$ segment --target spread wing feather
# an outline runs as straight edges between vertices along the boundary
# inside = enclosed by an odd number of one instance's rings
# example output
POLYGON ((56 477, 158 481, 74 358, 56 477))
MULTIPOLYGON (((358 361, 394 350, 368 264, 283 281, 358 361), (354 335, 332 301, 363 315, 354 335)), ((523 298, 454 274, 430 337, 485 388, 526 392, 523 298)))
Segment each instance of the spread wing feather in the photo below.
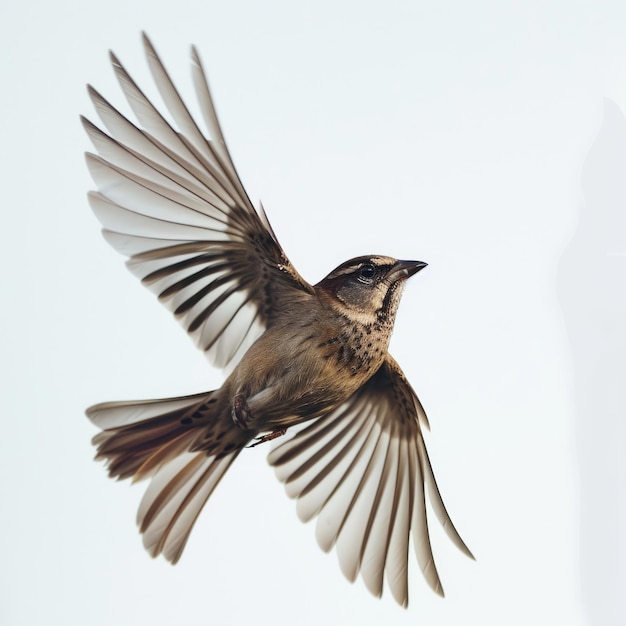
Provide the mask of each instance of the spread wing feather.
POLYGON ((417 561, 429 585, 442 596, 443 591, 433 558, 429 535, 426 502, 426 492, 437 516, 451 539, 464 553, 473 558, 451 522, 438 491, 420 428, 426 423, 425 414, 415 394, 396 362, 389 355, 380 370, 340 408, 315 422, 273 450, 268 458, 290 497, 297 498, 297 511, 302 520, 307 521, 317 516, 316 536, 319 544, 326 551, 336 548, 342 572, 350 580, 354 580, 360 571, 368 589, 377 596, 381 595, 385 576, 394 598, 405 607, 408 602, 407 578, 409 541, 411 535, 417 561))
POLYGON ((129 257, 127 266, 172 312, 214 364, 220 367, 233 367, 249 346, 288 309, 290 299, 313 294, 313 288, 299 276, 282 250, 263 211, 255 211, 236 172, 221 131, 204 72, 197 51, 192 48, 192 73, 194 86, 208 134, 204 134, 190 113, 148 38, 144 35, 143 41, 150 70, 174 125, 170 124, 133 80, 114 54, 110 54, 114 71, 138 123, 133 123, 90 86, 88 92, 106 131, 83 118, 83 125, 98 154, 86 154, 87 164, 98 190, 89 194, 90 205, 103 226, 104 238, 119 252, 129 257))

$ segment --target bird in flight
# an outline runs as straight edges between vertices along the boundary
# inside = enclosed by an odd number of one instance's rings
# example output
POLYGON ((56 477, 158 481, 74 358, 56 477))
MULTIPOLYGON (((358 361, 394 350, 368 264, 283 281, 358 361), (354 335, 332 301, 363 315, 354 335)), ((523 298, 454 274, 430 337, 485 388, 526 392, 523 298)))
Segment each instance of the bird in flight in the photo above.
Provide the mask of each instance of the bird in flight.
POLYGON ((408 605, 409 537, 426 582, 439 594, 444 595, 430 546, 425 497, 454 545, 473 558, 448 515, 436 483, 422 433, 429 423, 417 395, 387 350, 405 281, 426 266, 424 262, 399 260, 386 256, 363 256, 346 261, 313 286, 291 264, 277 240, 262 207, 256 211, 243 188, 226 145, 198 53, 191 48, 193 81, 207 135, 190 113, 146 34, 142 38, 150 70, 175 127, 168 122, 111 52, 112 67, 138 123, 131 122, 90 86, 88 91, 105 130, 81 118, 97 153, 85 157, 97 190, 89 193, 89 204, 102 225, 106 242, 128 258, 127 266, 174 315, 213 364, 226 370, 227 378, 219 389, 184 397, 100 403, 87 409, 87 416, 102 431, 94 437, 98 459, 104 459, 112 478, 151 479, 138 509, 138 524, 148 553, 178 562, 199 512, 229 467, 244 449, 283 436, 292 426, 305 425, 270 451, 268 459, 304 521, 317 517, 317 541, 326 552, 335 547, 343 573, 352 582, 360 573, 369 591, 380 597, 384 579, 398 604, 408 605))

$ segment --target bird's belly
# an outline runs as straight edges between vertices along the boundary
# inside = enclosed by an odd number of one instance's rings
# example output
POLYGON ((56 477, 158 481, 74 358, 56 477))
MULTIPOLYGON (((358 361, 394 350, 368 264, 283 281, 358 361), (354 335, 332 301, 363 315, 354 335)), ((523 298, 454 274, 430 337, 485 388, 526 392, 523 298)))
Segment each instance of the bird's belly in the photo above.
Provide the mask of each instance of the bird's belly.
POLYGON ((227 382, 232 399, 237 396, 245 399, 253 417, 249 425, 259 432, 282 429, 327 414, 342 404, 375 373, 382 361, 384 351, 371 348, 372 344, 352 345, 341 336, 339 331, 312 334, 310 326, 287 332, 283 329, 268 331, 250 348, 227 382))
POLYGON ((341 405, 369 378, 369 372, 360 372, 356 374, 349 370, 339 372, 336 367, 329 368, 323 364, 319 364, 319 370, 313 375, 309 377, 294 375, 290 372, 248 398, 248 404, 255 418, 255 427, 261 430, 280 430, 327 414, 341 405))

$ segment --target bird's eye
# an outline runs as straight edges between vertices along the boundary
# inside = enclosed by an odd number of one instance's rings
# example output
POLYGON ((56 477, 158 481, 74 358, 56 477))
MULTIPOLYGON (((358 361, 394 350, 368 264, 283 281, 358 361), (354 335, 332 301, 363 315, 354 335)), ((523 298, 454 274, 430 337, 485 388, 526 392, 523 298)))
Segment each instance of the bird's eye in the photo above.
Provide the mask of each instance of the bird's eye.
POLYGON ((370 279, 374 276, 375 272, 375 267, 371 264, 365 264, 360 267, 359 272, 359 276, 366 279, 370 279))

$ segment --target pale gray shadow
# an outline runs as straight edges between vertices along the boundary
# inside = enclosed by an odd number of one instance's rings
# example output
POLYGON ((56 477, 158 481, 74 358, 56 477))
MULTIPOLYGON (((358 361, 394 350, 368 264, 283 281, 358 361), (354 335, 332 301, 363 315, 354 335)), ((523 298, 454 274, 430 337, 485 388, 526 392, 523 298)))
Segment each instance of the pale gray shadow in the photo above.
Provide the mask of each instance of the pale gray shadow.
POLYGON ((582 178, 584 201, 576 231, 560 262, 558 277, 558 292, 563 309, 574 362, 575 410, 578 455, 580 464, 581 538, 581 581, 582 597, 589 623, 600 626, 625 625, 626 617, 626 439, 626 118, 615 102, 606 99, 602 126, 583 167, 582 178))

